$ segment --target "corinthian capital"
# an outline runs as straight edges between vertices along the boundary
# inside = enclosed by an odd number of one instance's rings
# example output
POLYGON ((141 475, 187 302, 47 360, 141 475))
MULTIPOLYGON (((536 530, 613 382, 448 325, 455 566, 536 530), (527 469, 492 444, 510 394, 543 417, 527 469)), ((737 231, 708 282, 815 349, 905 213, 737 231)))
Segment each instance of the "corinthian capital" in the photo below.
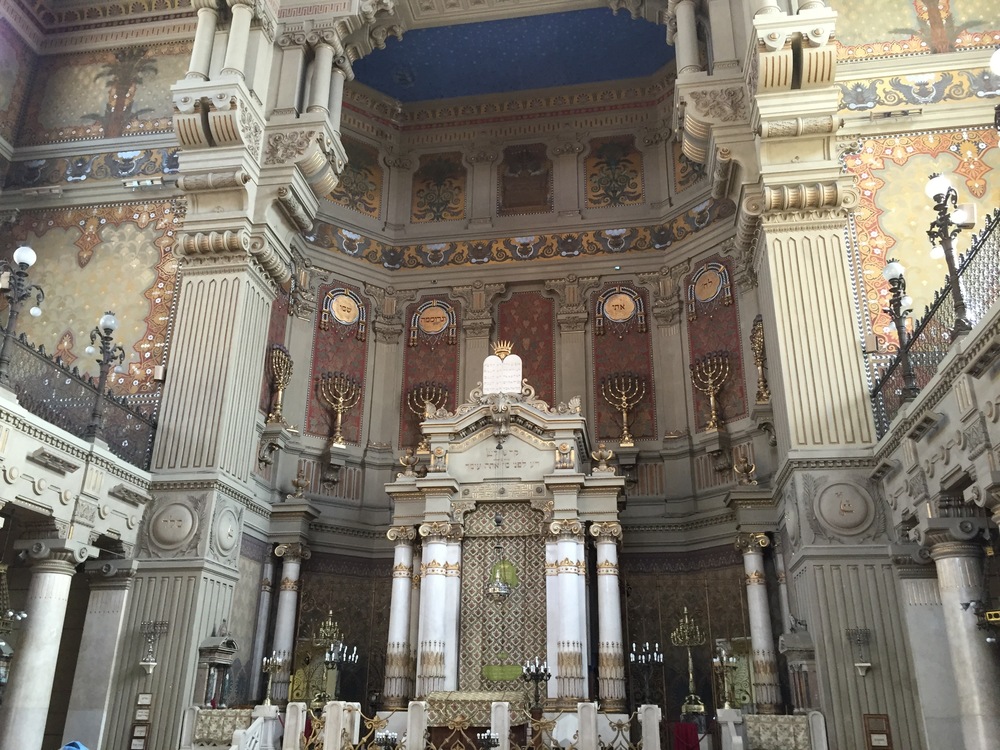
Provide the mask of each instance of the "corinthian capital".
POLYGON ((310 559, 312 552, 304 543, 289 543, 279 544, 275 549, 275 555, 287 561, 296 562, 310 559))
POLYGON ((766 533, 758 532, 745 532, 737 535, 735 542, 735 548, 745 554, 750 554, 754 552, 759 552, 770 545, 770 540, 766 533))
POLYGON ((390 527, 386 535, 390 541, 404 544, 412 542, 416 537, 415 529, 411 526, 401 526, 390 527))

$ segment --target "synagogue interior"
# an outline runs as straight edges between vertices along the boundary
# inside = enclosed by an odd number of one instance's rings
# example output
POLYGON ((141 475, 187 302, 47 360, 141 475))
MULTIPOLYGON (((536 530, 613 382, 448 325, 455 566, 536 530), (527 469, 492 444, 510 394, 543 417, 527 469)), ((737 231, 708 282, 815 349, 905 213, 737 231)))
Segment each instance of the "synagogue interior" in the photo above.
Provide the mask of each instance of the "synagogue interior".
POLYGON ((989 0, 407 0, 0 0, 0 750, 272 750, 542 750, 872 750, 995 750, 1000 744, 1000 565, 1000 11, 989 0))

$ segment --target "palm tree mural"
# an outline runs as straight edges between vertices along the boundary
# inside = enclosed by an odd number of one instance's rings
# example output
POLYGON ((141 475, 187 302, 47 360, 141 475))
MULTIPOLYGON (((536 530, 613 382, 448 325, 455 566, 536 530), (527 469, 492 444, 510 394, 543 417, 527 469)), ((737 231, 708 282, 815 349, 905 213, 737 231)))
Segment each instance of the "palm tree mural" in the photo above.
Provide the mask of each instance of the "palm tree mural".
POLYGON ((114 52, 114 61, 105 63, 93 80, 98 81, 104 80, 108 89, 108 98, 104 114, 91 113, 83 116, 90 119, 102 126, 104 137, 116 137, 124 135, 127 125, 141 115, 152 110, 148 108, 133 111, 134 98, 138 85, 143 83, 143 76, 155 75, 157 71, 155 60, 147 57, 150 49, 143 47, 129 47, 114 52))

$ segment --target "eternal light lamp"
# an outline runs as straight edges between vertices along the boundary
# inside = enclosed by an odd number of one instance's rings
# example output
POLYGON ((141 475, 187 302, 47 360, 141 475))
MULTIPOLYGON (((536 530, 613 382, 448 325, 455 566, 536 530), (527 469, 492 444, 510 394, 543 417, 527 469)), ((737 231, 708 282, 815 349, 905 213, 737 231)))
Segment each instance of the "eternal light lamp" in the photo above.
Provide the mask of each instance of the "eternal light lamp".
POLYGON ((28 269, 38 260, 34 250, 27 246, 20 246, 12 254, 13 264, 0 260, 0 292, 8 299, 8 317, 3 333, 3 341, 0 347, 0 384, 6 385, 10 383, 9 371, 10 359, 9 342, 15 332, 17 319, 22 305, 28 298, 34 296, 37 304, 28 310, 33 317, 41 315, 40 305, 44 299, 44 292, 40 286, 28 283, 28 269))
POLYGON ((974 227, 976 222, 976 208, 974 204, 958 204, 958 193, 945 175, 935 174, 931 175, 925 190, 927 196, 933 200, 937 217, 931 224, 927 234, 933 244, 932 255, 940 246, 948 267, 949 281, 955 312, 955 322, 952 332, 952 339, 960 337, 972 329, 972 325, 967 316, 966 306, 959 282, 958 269, 953 250, 953 241, 960 231, 974 227))

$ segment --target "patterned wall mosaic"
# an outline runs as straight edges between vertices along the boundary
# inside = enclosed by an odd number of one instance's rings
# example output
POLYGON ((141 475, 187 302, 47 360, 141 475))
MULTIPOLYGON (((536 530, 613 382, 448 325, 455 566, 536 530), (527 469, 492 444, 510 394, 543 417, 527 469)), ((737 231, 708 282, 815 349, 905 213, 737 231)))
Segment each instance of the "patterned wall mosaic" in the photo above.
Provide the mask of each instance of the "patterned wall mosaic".
POLYGON ((143 179, 154 176, 178 174, 179 170, 179 148, 130 150, 107 153, 98 152, 66 157, 40 158, 14 162, 3 184, 5 188, 27 188, 70 183, 94 182, 105 180, 118 180, 130 178, 143 179))
POLYGON ((887 0, 878 4, 878 13, 873 13, 871 4, 862 0, 832 0, 830 5, 838 14, 836 34, 839 60, 859 60, 896 55, 911 55, 917 53, 941 53, 970 48, 1000 44, 1000 34, 998 30, 996 4, 991 0, 939 0, 933 4, 918 0, 887 0))
POLYGON ((863 112, 923 106, 940 102, 977 98, 1000 97, 1000 77, 991 74, 987 68, 940 72, 881 78, 847 81, 838 84, 840 91, 839 111, 863 112))
POLYGON ((308 690, 308 683, 314 685, 321 681, 323 672, 322 653, 328 645, 320 642, 315 647, 312 640, 316 635, 320 624, 331 611, 343 635, 344 643, 357 648, 359 659, 357 664, 344 671, 341 680, 341 696, 344 700, 361 702, 366 715, 373 716, 368 701, 369 694, 383 691, 391 589, 391 558, 374 560, 317 552, 303 564, 300 587, 298 637, 295 656, 296 686, 306 682, 305 691, 314 693, 316 689, 308 690), (310 665, 304 664, 306 654, 310 655, 310 665))
POLYGON ((418 167, 413 176, 411 200, 411 223, 421 223, 460 220, 466 218, 467 172, 460 152, 448 152, 421 156, 418 167))
POLYGON ((529 657, 545 656, 546 620, 545 546, 540 534, 541 514, 523 503, 482 503, 467 517, 462 549, 462 585, 461 593, 459 690, 467 691, 523 690, 519 666, 529 657), (513 590, 507 600, 498 604, 486 599, 485 584, 498 562, 504 560, 504 577, 513 590), (498 537, 494 519, 497 512, 503 517, 502 537, 498 537))
POLYGON ((601 393, 603 383, 612 395, 616 387, 612 382, 616 375, 629 374, 642 388, 642 397, 629 410, 629 431, 636 440, 655 439, 657 435, 654 381, 652 375, 651 339, 647 318, 648 301, 645 290, 629 284, 608 283, 590 297, 595 322, 592 334, 594 373, 594 400, 596 416, 595 434, 598 439, 617 442, 622 435, 622 422, 619 410, 610 404, 601 393))
POLYGON ((30 72, 34 66, 35 55, 6 20, 0 18, 0 137, 12 143, 15 135, 31 76, 30 72))
POLYGON ((513 351, 522 358, 522 376, 535 388, 538 397, 550 404, 555 403, 555 301, 537 292, 519 292, 511 295, 510 299, 500 303, 498 310, 496 339, 513 341, 513 351))
POLYGON ((191 42, 150 46, 136 46, 111 50, 48 56, 40 59, 32 85, 41 94, 29 100, 19 136, 19 144, 29 145, 85 139, 110 138, 139 134, 172 132, 173 107, 169 87, 184 76, 190 60, 191 42))
POLYGON ((622 207, 642 204, 645 199, 642 155, 636 147, 634 136, 621 135, 592 139, 584 161, 586 208, 622 207))
POLYGON ((317 222, 314 232, 305 238, 317 247, 333 250, 391 270, 406 268, 428 268, 462 265, 473 265, 542 259, 560 259, 580 256, 650 251, 661 251, 719 220, 730 217, 735 211, 735 204, 729 200, 716 201, 710 199, 663 224, 625 228, 613 228, 573 233, 547 234, 496 239, 466 240, 422 245, 392 246, 352 231, 323 222, 317 222))
POLYGON ((378 219, 382 209, 384 178, 384 170, 379 161, 379 152, 374 146, 345 136, 342 140, 348 157, 348 162, 337 186, 326 198, 332 202, 374 219, 378 219))
MULTIPOLYGON (((906 267, 907 293, 914 299, 914 313, 918 318, 933 299, 934 292, 944 284, 947 268, 944 259, 932 259, 926 230, 936 215, 932 203, 923 192, 928 175, 937 172, 949 175, 961 201, 978 203, 980 218, 1000 204, 1000 154, 997 131, 991 129, 912 134, 874 138, 862 142, 859 152, 846 157, 845 166, 861 189, 861 202, 855 214, 858 261, 857 293, 872 324, 880 349, 895 348, 897 341, 894 326, 887 312, 888 285, 881 275, 888 257, 895 257, 906 267)), ((969 248, 970 232, 962 232, 956 241, 956 251, 963 252, 969 248)))
MULTIPOLYGON (((686 278, 684 288, 688 333, 690 363, 697 363, 708 355, 721 352, 728 353, 728 374, 718 395, 718 416, 725 422, 730 422, 747 416, 747 404, 742 352, 743 342, 737 304, 738 295, 728 262, 717 255, 707 259, 686 278)), ((692 395, 695 408, 695 423, 698 430, 704 429, 709 421, 711 413, 709 397, 696 387, 692 378, 692 395)))
POLYGON ((416 447, 421 439, 418 424, 423 418, 414 411, 420 411, 424 398, 430 397, 440 406, 453 410, 460 401, 457 397, 460 349, 458 342, 461 312, 456 304, 444 298, 425 297, 406 308, 406 332, 400 410, 399 448, 416 447))
POLYGON ((152 378, 154 366, 163 362, 169 318, 178 267, 171 250, 183 216, 171 202, 160 202, 23 212, 13 226, 7 225, 0 230, 0 247, 29 244, 39 256, 30 273, 31 281, 42 286, 45 292, 42 317, 20 316, 17 327, 35 344, 77 366, 85 374, 96 376, 98 369, 93 357, 83 354, 91 332, 104 312, 112 309, 121 324, 115 335, 126 351, 127 372, 110 377, 112 389, 122 394, 156 390, 152 378))
MULTIPOLYGON (((320 400, 319 387, 322 376, 329 373, 341 373, 360 389, 358 404, 365 404, 368 333, 365 323, 370 316, 370 305, 357 288, 347 284, 335 282, 320 287, 317 296, 321 310, 317 315, 310 380, 310 393, 307 409, 306 430, 309 434, 329 437, 333 436, 335 413, 320 400)), ((356 444, 360 441, 363 415, 363 407, 356 405, 343 415, 342 429, 346 441, 356 444)))
MULTIPOLYGON (((745 608, 745 575, 741 556, 730 546, 689 553, 634 555, 624 554, 621 560, 622 582, 625 595, 626 642, 642 642, 659 643, 665 658, 662 667, 654 673, 649 685, 656 696, 665 696, 664 715, 676 716, 687 692, 688 669, 686 649, 671 645, 670 634, 677 625, 686 606, 705 634, 705 645, 692 648, 696 688, 710 714, 715 703, 711 672, 711 660, 716 639, 744 638, 750 634, 745 608)), ((628 691, 634 696, 638 685, 634 674, 628 678, 628 691)))
POLYGON ((521 144, 504 148, 502 160, 498 169, 498 191, 497 212, 498 216, 507 216, 550 212, 553 208, 553 171, 552 163, 547 157, 545 143, 521 144))

